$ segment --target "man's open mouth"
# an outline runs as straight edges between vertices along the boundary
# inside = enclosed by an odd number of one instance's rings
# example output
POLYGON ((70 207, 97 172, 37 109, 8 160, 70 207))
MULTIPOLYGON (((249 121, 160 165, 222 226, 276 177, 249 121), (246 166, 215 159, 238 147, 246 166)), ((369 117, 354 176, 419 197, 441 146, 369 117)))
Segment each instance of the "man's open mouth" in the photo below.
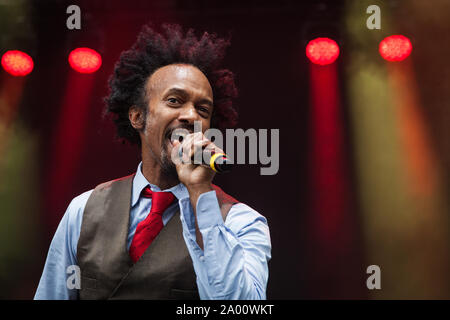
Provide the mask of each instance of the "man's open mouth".
POLYGON ((172 147, 174 144, 175 139, 176 141, 176 135, 171 134, 174 132, 172 131, 170 131, 170 132, 166 134, 166 139, 170 145, 171 143, 172 147))

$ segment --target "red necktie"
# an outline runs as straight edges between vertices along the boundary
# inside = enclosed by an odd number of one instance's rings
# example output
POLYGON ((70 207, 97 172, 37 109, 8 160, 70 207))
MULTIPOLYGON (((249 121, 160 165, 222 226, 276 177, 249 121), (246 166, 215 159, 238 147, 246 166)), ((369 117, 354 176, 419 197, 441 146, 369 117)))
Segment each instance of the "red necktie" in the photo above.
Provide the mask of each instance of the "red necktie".
POLYGON ((148 185, 142 192, 142 196, 148 198, 152 198, 151 208, 150 212, 146 218, 138 224, 129 251, 130 256, 133 262, 137 262, 142 255, 159 233, 163 227, 162 214, 168 208, 175 198, 171 192, 152 192, 148 185))

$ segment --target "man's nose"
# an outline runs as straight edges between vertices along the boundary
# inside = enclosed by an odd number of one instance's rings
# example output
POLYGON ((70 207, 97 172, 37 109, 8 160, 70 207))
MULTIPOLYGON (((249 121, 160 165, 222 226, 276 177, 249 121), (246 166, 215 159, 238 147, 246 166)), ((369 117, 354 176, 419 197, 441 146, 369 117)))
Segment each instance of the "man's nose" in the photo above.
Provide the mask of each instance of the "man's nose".
POLYGON ((178 119, 180 122, 189 123, 194 123, 194 121, 199 120, 199 116, 197 111, 194 105, 190 103, 188 104, 186 104, 181 108, 180 113, 178 119))

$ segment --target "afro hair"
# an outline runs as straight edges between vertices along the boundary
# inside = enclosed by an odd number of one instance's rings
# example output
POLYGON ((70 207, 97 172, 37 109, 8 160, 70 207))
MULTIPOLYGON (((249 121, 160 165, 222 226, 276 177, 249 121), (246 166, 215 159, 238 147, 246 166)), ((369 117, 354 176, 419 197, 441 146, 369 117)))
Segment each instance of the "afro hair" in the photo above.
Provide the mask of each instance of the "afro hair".
POLYGON ((210 82, 213 91, 214 101, 214 107, 211 120, 211 127, 221 130, 235 127, 237 123, 237 111, 233 104, 233 99, 237 97, 237 91, 234 79, 234 74, 229 70, 220 68, 225 54, 225 50, 229 45, 229 41, 218 37, 205 31, 200 39, 195 36, 194 29, 189 29, 185 34, 179 25, 163 24, 162 32, 158 32, 150 25, 145 25, 139 35, 137 40, 129 50, 122 52, 120 57, 109 80, 109 94, 105 99, 106 106, 105 115, 112 115, 117 131, 117 136, 131 143, 140 145, 140 137, 138 131, 132 127, 128 117, 128 111, 132 105, 143 109, 145 115, 148 99, 145 90, 145 85, 150 76, 158 69, 164 66, 174 64, 188 64, 196 67, 203 72, 210 82))

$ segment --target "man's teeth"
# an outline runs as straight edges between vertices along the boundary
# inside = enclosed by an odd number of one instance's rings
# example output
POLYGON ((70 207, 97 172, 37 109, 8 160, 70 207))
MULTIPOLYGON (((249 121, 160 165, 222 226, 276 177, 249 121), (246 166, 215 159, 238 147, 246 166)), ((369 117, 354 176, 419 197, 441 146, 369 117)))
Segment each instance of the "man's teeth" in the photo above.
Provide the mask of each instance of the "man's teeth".
POLYGON ((175 139, 173 139, 169 137, 168 140, 173 146, 175 139))

